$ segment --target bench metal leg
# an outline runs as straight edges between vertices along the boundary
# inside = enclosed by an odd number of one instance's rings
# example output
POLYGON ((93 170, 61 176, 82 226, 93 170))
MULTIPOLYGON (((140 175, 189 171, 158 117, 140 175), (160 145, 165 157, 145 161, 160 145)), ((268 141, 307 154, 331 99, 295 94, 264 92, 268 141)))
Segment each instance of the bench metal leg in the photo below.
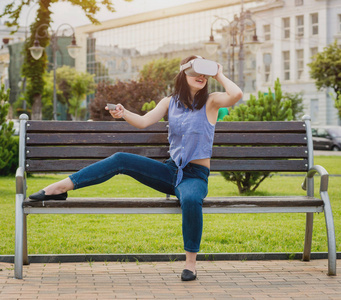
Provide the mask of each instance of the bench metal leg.
POLYGON ((14 277, 17 279, 22 279, 23 267, 23 241, 24 221, 24 217, 22 203, 23 205, 24 195, 22 194, 16 194, 16 206, 15 227, 15 244, 14 271, 14 277))
POLYGON ((337 275, 336 274, 336 247, 335 232, 332 211, 329 199, 328 192, 324 191, 320 192, 320 194, 324 202, 324 211, 326 226, 328 242, 328 275, 333 276, 337 275))
POLYGON ((25 213, 23 216, 23 264, 25 265, 29 265, 28 255, 27 242, 27 216, 25 213))
POLYGON ((312 242, 313 226, 313 220, 314 216, 313 213, 307 213, 306 216, 306 223, 305 240, 303 256, 303 261, 310 261, 311 249, 312 242))

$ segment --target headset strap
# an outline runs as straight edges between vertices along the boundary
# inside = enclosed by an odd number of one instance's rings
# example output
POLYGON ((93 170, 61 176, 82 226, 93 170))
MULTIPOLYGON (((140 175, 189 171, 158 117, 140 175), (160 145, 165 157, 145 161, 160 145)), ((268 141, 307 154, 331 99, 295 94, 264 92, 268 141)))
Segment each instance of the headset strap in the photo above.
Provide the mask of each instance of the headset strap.
POLYGON ((198 58, 203 59, 201 56, 196 55, 196 58, 191 60, 188 62, 182 65, 180 65, 180 71, 184 70, 188 68, 190 68, 193 63, 194 60, 198 58))

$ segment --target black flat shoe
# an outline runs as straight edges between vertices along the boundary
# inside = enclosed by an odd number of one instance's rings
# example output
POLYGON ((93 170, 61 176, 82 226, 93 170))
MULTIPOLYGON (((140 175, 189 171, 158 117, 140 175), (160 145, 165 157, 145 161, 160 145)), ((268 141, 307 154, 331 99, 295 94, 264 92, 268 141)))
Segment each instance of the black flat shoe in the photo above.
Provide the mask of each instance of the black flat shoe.
POLYGON ((57 200, 66 200, 67 196, 67 192, 59 194, 53 195, 45 195, 45 191, 43 190, 41 190, 29 196, 29 200, 30 199, 34 201, 40 201, 57 200))
POLYGON ((182 272, 181 276, 181 280, 184 281, 189 281, 196 280, 197 278, 197 272, 193 273, 193 272, 187 269, 184 269, 182 272))

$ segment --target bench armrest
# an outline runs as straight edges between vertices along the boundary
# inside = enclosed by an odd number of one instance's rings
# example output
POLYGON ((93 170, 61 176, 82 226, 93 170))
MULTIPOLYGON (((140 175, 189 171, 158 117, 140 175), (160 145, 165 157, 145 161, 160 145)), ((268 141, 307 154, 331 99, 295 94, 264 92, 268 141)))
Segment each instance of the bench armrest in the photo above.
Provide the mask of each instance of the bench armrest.
POLYGON ((319 165, 314 165, 313 167, 309 169, 303 183, 302 184, 302 189, 305 190, 306 190, 307 179, 309 178, 313 178, 316 173, 320 173, 319 174, 321 177, 320 188, 320 192, 327 192, 328 188, 328 185, 329 175, 325 168, 319 165))
POLYGON ((25 192, 25 173, 23 168, 22 167, 18 167, 16 171, 16 176, 15 174, 16 180, 16 194, 24 194, 25 192))

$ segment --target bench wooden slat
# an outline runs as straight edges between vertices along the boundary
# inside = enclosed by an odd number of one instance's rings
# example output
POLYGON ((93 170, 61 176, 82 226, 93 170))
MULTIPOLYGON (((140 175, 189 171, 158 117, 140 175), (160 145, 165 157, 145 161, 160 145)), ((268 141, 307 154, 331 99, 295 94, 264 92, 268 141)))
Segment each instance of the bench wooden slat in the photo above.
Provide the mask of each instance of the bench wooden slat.
POLYGON ((27 133, 33 132, 40 133, 53 131, 54 132, 64 133, 73 132, 80 132, 89 133, 94 132, 98 133, 103 132, 165 132, 167 129, 168 122, 159 122, 147 128, 143 129, 138 129, 132 126, 128 123, 124 121, 114 121, 110 122, 106 121, 87 122, 81 121, 27 121, 27 133))
MULTIPOLYGON (((154 144, 168 145, 167 133, 95 133, 91 133, 87 134, 86 139, 80 133, 50 134, 32 133, 27 135, 28 139, 26 145, 94 145, 103 144, 107 145, 124 144, 132 144, 136 145, 143 144, 154 144)), ((306 145, 306 139, 304 134, 292 134, 270 133, 215 133, 214 145, 251 145, 255 144, 260 145, 306 145)))
MULTIPOLYGON (((288 172, 302 172, 307 171, 307 160, 265 160, 261 159, 253 160, 238 159, 234 160, 228 160, 211 159, 211 171, 266 171, 281 172, 279 171, 288 172)), ((76 171, 100 160, 85 159, 73 160, 66 159, 64 160, 27 160, 27 164, 26 167, 28 172, 72 172, 76 171)))
POLYGON ((33 133, 27 135, 29 139, 27 142, 27 145, 83 145, 94 145, 103 144, 107 145, 124 144, 132 144, 136 145, 141 144, 168 144, 168 133, 142 133, 144 132, 138 134, 134 133, 90 133, 86 135, 86 138, 82 135, 78 133, 53 134, 49 134, 33 133))
MULTIPOLYGON (((28 147, 26 156, 28 159, 35 158, 86 158, 105 158, 117 152, 124 152, 142 155, 153 158, 169 158, 169 146, 147 146, 143 147, 125 146, 57 146, 53 147, 35 146, 28 147)), ((212 158, 245 158, 249 157, 256 158, 307 158, 307 147, 228 147, 213 147, 212 158)))
POLYGON ((143 147, 125 146, 121 147, 117 146, 69 146, 61 147, 63 146, 50 147, 38 146, 36 147, 27 147, 28 152, 26 157, 29 158, 92 158, 105 158, 117 152, 124 152, 142 155, 153 158, 164 158, 169 157, 169 152, 168 154, 169 146, 147 146, 143 147))
POLYGON ((295 134, 291 133, 287 134, 275 133, 215 133, 214 142, 215 145, 219 144, 224 145, 306 145, 307 143, 305 134, 295 134))
MULTIPOLYGON (((216 132, 295 132, 306 132, 304 122, 299 121, 285 122, 270 121, 270 122, 257 122, 217 122, 216 127, 216 132)), ((27 122, 27 132, 48 132, 52 131, 61 132, 108 132, 110 129, 110 124, 107 122, 95 121, 97 122, 54 121, 31 121, 33 120, 27 122)), ((113 125, 112 130, 119 132, 162 132, 167 129, 168 122, 159 122, 145 129, 139 129, 135 128, 126 122, 124 121, 112 121, 113 125)))
MULTIPOLYGON (((158 207, 179 207, 179 201, 174 198, 169 199, 163 198, 69 198, 65 201, 40 201, 34 202, 29 200, 25 200, 23 206, 26 207, 61 207, 65 208, 84 207, 91 208, 95 207, 104 208, 125 208, 134 207, 138 208, 143 207, 143 208, 158 207)), ((324 202, 320 199, 312 197, 300 196, 284 197, 273 197, 209 197, 204 200, 203 207, 218 207, 241 206, 274 207, 301 207, 322 206, 324 202)))
POLYGON ((262 160, 264 159, 250 160, 239 159, 233 160, 219 160, 211 159, 211 171, 260 171, 283 172, 303 172, 307 171, 308 167, 307 160, 262 160))

